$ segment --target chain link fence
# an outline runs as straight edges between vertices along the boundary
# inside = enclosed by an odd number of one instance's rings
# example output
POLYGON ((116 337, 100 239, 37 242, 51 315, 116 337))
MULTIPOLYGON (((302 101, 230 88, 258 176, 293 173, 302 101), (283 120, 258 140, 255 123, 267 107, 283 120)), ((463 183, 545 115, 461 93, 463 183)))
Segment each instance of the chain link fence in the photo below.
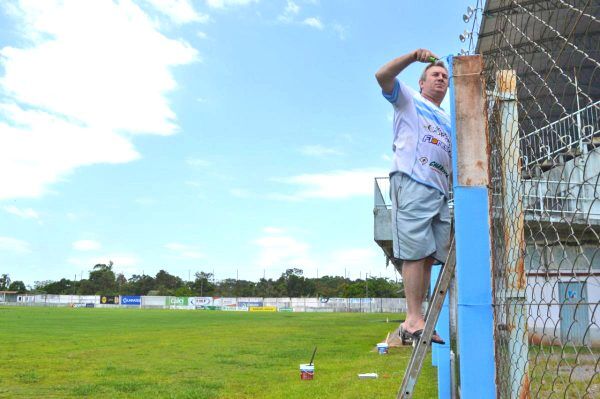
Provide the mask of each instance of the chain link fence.
POLYGON ((600 32, 600 2, 596 0, 489 0, 477 3, 482 15, 475 52, 483 55, 488 104, 488 121, 491 155, 491 178, 493 231, 492 244, 496 355, 496 376, 499 398, 600 398, 600 32))

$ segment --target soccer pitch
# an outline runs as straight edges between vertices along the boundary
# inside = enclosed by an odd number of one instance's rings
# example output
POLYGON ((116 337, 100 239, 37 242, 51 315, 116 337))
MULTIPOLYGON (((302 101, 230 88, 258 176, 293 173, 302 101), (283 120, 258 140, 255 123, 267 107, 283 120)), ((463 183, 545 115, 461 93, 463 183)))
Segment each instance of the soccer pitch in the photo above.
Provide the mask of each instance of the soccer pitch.
MULTIPOLYGON (((336 313, 261 313, 206 311, 18 307, 0 307, 0 398, 207 398, 233 399, 238 398, 394 398, 413 348, 391 348, 389 355, 378 355, 372 348, 397 326, 396 322, 385 323, 386 319, 398 319, 398 314, 336 313), (318 349, 315 359, 315 378, 311 381, 300 381, 299 364, 308 363, 315 345, 318 349), (379 373, 379 379, 358 380, 357 373, 379 373)), ((437 397, 435 370, 427 360, 415 396, 420 399, 437 397)))

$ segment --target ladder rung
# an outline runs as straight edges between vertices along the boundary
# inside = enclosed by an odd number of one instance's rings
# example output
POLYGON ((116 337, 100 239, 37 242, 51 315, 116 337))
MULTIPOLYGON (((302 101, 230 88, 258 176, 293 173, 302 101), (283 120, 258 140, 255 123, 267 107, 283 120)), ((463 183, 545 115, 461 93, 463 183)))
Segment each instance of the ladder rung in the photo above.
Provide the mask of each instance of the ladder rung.
POLYGON ((414 348, 400 389, 398 392, 397 399, 410 399, 413 395, 416 382, 421 371, 424 359, 428 348, 447 292, 454 274, 456 263, 454 237, 452 237, 450 248, 446 262, 442 269, 435 286, 434 294, 425 316, 425 327, 418 342, 413 342, 414 348))

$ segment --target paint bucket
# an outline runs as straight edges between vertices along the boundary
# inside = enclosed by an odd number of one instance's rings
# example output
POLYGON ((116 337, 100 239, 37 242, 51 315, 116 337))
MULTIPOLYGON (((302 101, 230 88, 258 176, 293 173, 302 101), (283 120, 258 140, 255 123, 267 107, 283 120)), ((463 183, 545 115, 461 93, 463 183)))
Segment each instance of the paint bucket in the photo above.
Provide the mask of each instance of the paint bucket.
POLYGON ((378 353, 381 355, 387 354, 388 352, 388 344, 386 343, 378 343, 377 346, 378 353))
POLYGON ((312 364, 301 364, 300 367, 300 374, 301 380, 313 380, 314 376, 314 365, 312 364))

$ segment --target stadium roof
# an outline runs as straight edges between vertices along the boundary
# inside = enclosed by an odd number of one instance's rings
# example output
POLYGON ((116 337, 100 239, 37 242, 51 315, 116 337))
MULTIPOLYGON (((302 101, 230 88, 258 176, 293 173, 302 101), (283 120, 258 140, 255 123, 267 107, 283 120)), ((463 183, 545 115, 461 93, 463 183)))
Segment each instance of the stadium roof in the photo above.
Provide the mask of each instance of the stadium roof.
MULTIPOLYGON (((514 69, 518 77, 518 96, 521 111, 527 114, 527 122, 519 115, 524 131, 539 128, 577 110, 575 77, 577 79, 580 107, 600 100, 600 2, 596 0, 488 0, 485 5, 475 52, 483 55, 487 72, 503 69, 514 69)), ((488 85, 493 86, 494 82, 488 78, 488 85)))

